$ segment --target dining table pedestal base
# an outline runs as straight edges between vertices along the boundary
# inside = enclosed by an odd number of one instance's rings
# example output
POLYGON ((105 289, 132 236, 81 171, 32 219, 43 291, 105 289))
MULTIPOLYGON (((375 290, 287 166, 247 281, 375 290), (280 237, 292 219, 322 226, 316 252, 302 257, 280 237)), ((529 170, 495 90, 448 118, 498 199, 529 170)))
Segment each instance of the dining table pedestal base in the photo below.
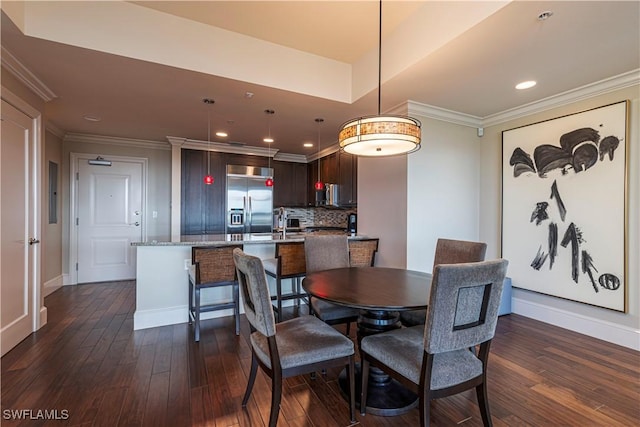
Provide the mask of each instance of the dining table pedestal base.
MULTIPOLYGON (((377 416, 396 416, 407 412, 417 406, 419 397, 401 384, 376 367, 370 367, 367 394, 367 405, 366 412, 377 416)), ((361 310, 358 320, 358 346, 363 337, 380 333, 401 327, 399 312, 384 310, 361 310)), ((356 407, 360 409, 361 375, 361 367, 358 362, 355 373, 356 383, 356 407)), ((349 387, 346 371, 344 369, 339 376, 339 385, 346 398, 349 387)))
MULTIPOLYGON (((367 394, 367 404, 366 413, 379 416, 394 416, 403 414, 417 407, 418 403, 418 396, 406 388, 401 384, 387 375, 378 375, 377 371, 382 372, 375 368, 371 367, 369 371, 369 378, 367 394)), ((360 410, 361 376, 361 365, 357 362, 355 375, 356 387, 356 407, 360 410)), ((349 388, 348 377, 345 369, 339 375, 338 382, 343 395, 348 401, 348 392, 349 388)))

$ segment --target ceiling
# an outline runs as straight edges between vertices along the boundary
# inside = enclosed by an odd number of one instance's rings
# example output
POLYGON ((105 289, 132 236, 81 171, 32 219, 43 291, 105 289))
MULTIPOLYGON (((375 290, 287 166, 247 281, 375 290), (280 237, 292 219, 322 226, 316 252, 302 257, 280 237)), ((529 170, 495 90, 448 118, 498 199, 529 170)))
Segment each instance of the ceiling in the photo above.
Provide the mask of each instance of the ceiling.
MULTIPOLYGON (((340 124, 353 117, 377 113, 378 1, 279 1, 29 2, 17 11, 3 1, 2 28, 3 65, 10 54, 52 93, 44 108, 47 124, 63 133, 86 134, 167 142, 168 136, 207 142, 209 120, 211 124, 211 140, 266 148, 263 138, 270 131, 275 152, 313 156, 318 150, 335 144, 340 124), (228 131, 227 139, 212 135, 216 130, 228 131), (204 97, 216 100, 212 107, 201 102, 204 97), (98 122, 84 120, 84 116, 100 117, 98 122), (276 110, 269 120, 264 109, 276 110), (325 120, 319 127, 314 120, 319 116, 325 120), (302 142, 313 142, 312 148, 303 147, 302 142)), ((487 117, 640 68, 640 1, 478 2, 386 1, 383 5, 381 110, 406 111, 408 103, 446 109, 482 122, 487 117), (514 89, 516 82, 535 79, 539 85, 521 92, 514 89), (537 16, 544 11, 553 11, 552 17, 542 22, 537 16)))

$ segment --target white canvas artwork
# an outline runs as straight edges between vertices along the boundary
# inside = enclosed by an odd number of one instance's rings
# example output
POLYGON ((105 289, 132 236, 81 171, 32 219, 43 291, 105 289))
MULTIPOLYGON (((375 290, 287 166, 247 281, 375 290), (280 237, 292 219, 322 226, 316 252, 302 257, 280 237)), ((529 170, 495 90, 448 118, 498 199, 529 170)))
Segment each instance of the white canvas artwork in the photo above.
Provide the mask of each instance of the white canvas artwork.
POLYGON ((502 178, 503 191, 502 204, 502 256, 510 261, 508 274, 512 279, 513 286, 609 309, 626 312, 627 275, 626 271, 627 181, 627 124, 628 102, 624 101, 594 109, 510 130, 503 131, 502 178))

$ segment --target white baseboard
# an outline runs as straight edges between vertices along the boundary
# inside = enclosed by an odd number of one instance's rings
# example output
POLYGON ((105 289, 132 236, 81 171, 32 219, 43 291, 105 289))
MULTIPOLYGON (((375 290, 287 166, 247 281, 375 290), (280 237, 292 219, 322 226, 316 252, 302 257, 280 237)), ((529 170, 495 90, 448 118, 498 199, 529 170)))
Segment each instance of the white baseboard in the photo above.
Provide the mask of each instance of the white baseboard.
POLYGON ((48 311, 46 306, 44 306, 40 308, 39 319, 39 324, 38 329, 43 327, 43 326, 47 324, 48 318, 48 311))
MULTIPOLYGON (((146 310, 136 310, 134 314, 134 330, 144 329, 162 326, 184 323, 188 322, 188 310, 186 305, 184 306, 179 306, 162 309, 146 310)), ((217 311, 202 313, 200 318, 203 320, 234 315, 232 309, 226 309, 217 311)))
POLYGON ((49 295, 63 286, 64 279, 62 275, 60 275, 44 283, 43 288, 43 296, 45 297, 49 295))
POLYGON ((512 302, 512 312, 524 316, 589 336, 639 351, 640 351, 640 330, 624 326, 559 309, 513 297, 512 302))
MULTIPOLYGON (((134 314, 134 330, 144 329, 162 326, 184 323, 188 322, 188 309, 186 305, 178 306, 161 309, 147 310, 136 310, 134 314)), ((201 320, 204 320, 233 315, 233 309, 224 309, 205 313, 201 313, 201 320)), ((284 307, 292 306, 295 301, 284 301, 283 304, 284 307)), ((240 307, 240 313, 243 314, 244 310, 241 302, 240 307)))
POLYGON ((163 309, 143 310, 136 310, 134 313, 134 330, 144 329, 175 324, 185 323, 188 319, 187 314, 187 306, 178 306, 163 309))
POLYGON ((71 280, 72 280, 72 276, 71 275, 67 273, 68 274, 63 274, 63 286, 71 285, 75 285, 77 283, 72 283, 71 280))

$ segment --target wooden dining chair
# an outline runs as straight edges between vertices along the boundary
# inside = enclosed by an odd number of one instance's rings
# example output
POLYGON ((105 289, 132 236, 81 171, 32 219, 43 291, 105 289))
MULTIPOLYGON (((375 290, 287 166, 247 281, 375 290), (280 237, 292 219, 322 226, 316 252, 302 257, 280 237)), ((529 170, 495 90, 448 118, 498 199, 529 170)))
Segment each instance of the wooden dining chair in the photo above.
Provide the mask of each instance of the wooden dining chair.
POLYGON ((348 241, 350 265, 352 267, 372 267, 375 263, 375 256, 378 250, 379 240, 378 238, 364 238, 362 239, 353 239, 348 241))
MULTIPOLYGON (((307 273, 338 268, 350 267, 348 239, 346 235, 319 235, 315 236, 306 236, 304 244, 305 248, 306 266, 307 273)), ((350 335, 350 323, 358 320, 359 310, 345 306, 335 304, 310 296, 310 312, 328 324, 333 325, 342 324, 346 324, 346 335, 350 335)))
POLYGON ((429 426, 431 400, 456 394, 471 388, 475 389, 484 426, 492 426, 487 391, 487 370, 490 345, 495 332, 504 279, 509 261, 501 259, 474 263, 436 265, 433 274, 425 325, 403 328, 364 337, 360 344, 362 364, 361 413, 365 414, 366 408, 369 366, 376 366, 419 395, 420 426, 429 426), (469 349, 480 346, 477 354, 469 349))
POLYGON ((283 378, 309 373, 337 366, 346 366, 349 380, 349 396, 350 422, 355 424, 355 380, 354 345, 352 341, 316 317, 307 315, 276 323, 263 264, 259 258, 245 254, 241 249, 234 249, 233 256, 237 271, 245 313, 251 328, 250 340, 252 355, 251 370, 242 403, 243 408, 247 405, 256 378, 258 365, 271 379, 272 393, 269 426, 274 427, 277 423, 281 399, 283 378))
POLYGON ((235 324, 236 336, 240 331, 239 296, 237 277, 233 259, 233 249, 243 247, 239 245, 217 247, 192 247, 192 264, 189 270, 189 324, 194 323, 194 338, 197 343, 200 339, 200 323, 201 313, 226 309, 233 309, 235 324), (201 304, 201 291, 205 289, 230 287, 232 295, 230 299, 205 304, 201 304))
MULTIPOLYGON (((487 244, 482 242, 467 241, 446 239, 441 238, 437 241, 434 259, 434 266, 442 264, 451 264, 475 262, 479 262, 485 259, 487 244)), ((399 313, 401 322, 405 326, 413 326, 425 324, 426 310, 412 310, 399 313)))
POLYGON ((267 275, 275 278, 276 282, 276 295, 271 297, 275 302, 278 323, 282 320, 282 302, 288 300, 294 300, 298 307, 301 300, 308 301, 306 293, 301 289, 301 278, 305 276, 306 270, 304 242, 277 242, 275 246, 275 258, 262 260, 267 275), (292 279, 291 291, 285 294, 282 291, 282 280, 292 279))

